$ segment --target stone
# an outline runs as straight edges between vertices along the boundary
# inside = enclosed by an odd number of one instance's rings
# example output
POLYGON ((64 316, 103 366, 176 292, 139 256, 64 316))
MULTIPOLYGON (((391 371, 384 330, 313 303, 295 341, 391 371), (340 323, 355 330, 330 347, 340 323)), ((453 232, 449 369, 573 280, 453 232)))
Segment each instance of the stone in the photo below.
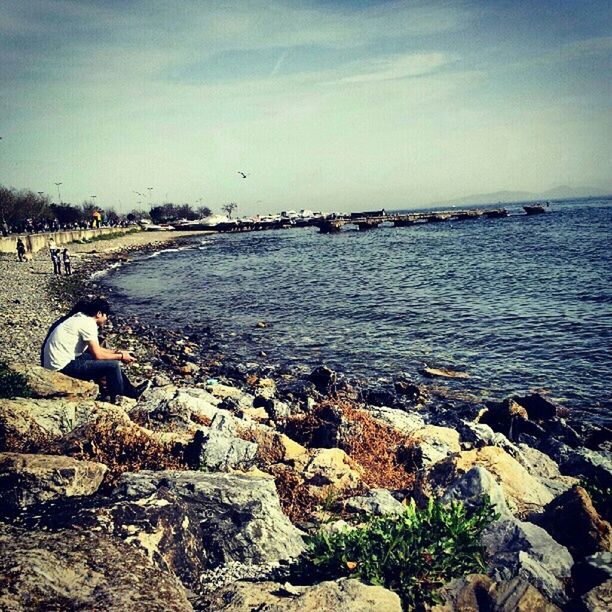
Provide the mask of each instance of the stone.
MULTIPOLYGON (((512 438, 515 427, 515 423, 529 420, 527 410, 521 405, 512 399, 507 399, 501 402, 491 402, 487 405, 487 409, 480 418, 478 422, 491 426, 494 430, 499 431, 512 438)), ((520 423, 519 424, 519 432, 520 430, 520 423)))
POLYGON ((333 448, 329 449, 312 449, 310 459, 307 463, 303 471, 303 477, 308 483, 317 487, 326 486, 330 486, 337 490, 344 490, 352 488, 359 484, 361 480, 360 468, 344 451, 338 448, 333 448))
POLYGON ((481 610, 488 610, 492 609, 492 592, 495 587, 494 581, 489 577, 483 574, 471 574, 466 576, 452 580, 438 590, 438 594, 443 598, 444 603, 435 605, 428 608, 429 612, 452 612, 456 611, 467 612, 478 612, 481 610))
POLYGON ((612 552, 598 552, 576 563, 572 569, 572 573, 575 591, 581 595, 602 583, 608 580, 612 580, 612 552))
POLYGON ((457 474, 465 473, 475 466, 481 466, 488 470, 500 484, 504 492, 508 505, 513 513, 523 517, 532 512, 541 511, 546 504, 553 500, 553 494, 535 478, 517 461, 501 448, 489 446, 469 451, 463 451, 435 464, 428 474, 422 479, 422 483, 433 492, 439 491, 437 496, 441 496, 447 484, 455 479, 457 474))
POLYGON ((427 398, 427 394, 424 388, 410 382, 399 380, 394 383, 394 389, 397 394, 402 396, 414 403, 423 401, 427 398))
POLYGON ((425 367, 420 370, 420 373, 429 378, 434 378, 438 377, 456 379, 467 379, 470 377, 468 373, 460 371, 453 370, 449 368, 439 368, 425 367))
POLYGON ((567 547, 576 559, 581 559, 598 552, 612 552, 612 528, 610 523, 601 519, 585 489, 579 486, 574 486, 547 505, 539 522, 557 541, 567 547))
POLYGON ((605 612, 612 609, 612 580, 609 580, 594 588, 582 597, 582 602, 587 612, 605 612))
POLYGON ((497 612, 561 612, 560 608, 552 603, 545 597, 532 585, 527 581, 519 577, 496 584, 493 596, 494 602, 491 609, 497 612))
POLYGON ((49 370, 37 365, 17 363, 12 363, 7 366, 9 370, 22 375, 26 381, 33 398, 53 398, 62 397, 72 399, 96 399, 99 393, 99 386, 92 382, 76 379, 55 371, 49 370))
POLYGON ((224 399, 227 397, 231 397, 235 399, 240 400, 245 394, 243 391, 237 388, 217 383, 216 384, 208 385, 205 390, 215 397, 220 399, 224 399))
POLYGON ((406 412, 402 410, 384 407, 371 407, 368 411, 371 416, 378 420, 390 425, 399 431, 405 434, 411 434, 419 429, 422 429, 425 425, 423 417, 415 412, 406 412))
POLYGON ((581 477, 598 482, 601 488, 612 488, 612 453, 605 451, 596 451, 583 447, 575 449, 569 449, 565 447, 566 453, 557 460, 563 473, 574 476, 581 477))
POLYGON ((454 429, 432 425, 427 425, 413 432, 418 450, 418 459, 417 466, 422 467, 432 465, 455 453, 459 453, 461 450, 459 433, 454 429))
POLYGON ((556 496, 568 490, 573 486, 578 483, 578 479, 570 476, 566 476, 561 474, 558 464, 546 454, 521 442, 517 448, 517 452, 513 454, 514 458, 532 475, 548 488, 551 493, 556 496))
POLYGON ((384 489, 372 489, 363 495, 349 498, 344 501, 344 510, 351 512, 357 512, 370 515, 403 514, 405 510, 405 506, 394 498, 388 490, 384 489))
POLYGON ((100 463, 89 461, 81 461, 61 455, 52 455, 0 453, 0 492, 3 508, 15 510, 38 503, 60 498, 92 495, 97 491, 107 470, 106 466, 100 463))
MULTIPOLYGON (((283 514, 274 482, 270 479, 238 474, 168 471, 142 471, 137 473, 126 473, 121 477, 115 493, 127 501, 137 504, 145 500, 152 505, 164 491, 182 500, 197 518, 194 522, 188 518, 189 525, 185 528, 193 533, 189 540, 205 544, 205 553, 199 553, 200 564, 203 569, 216 567, 230 561, 254 564, 284 561, 297 557, 302 551, 304 546, 300 533, 283 514)), ((173 550, 181 550, 186 547, 180 542, 172 543, 174 526, 184 521, 178 516, 164 528, 170 530, 169 543, 173 550)))
POLYGON ((479 448, 486 446, 494 445, 495 433, 491 427, 487 425, 470 421, 461 421, 456 428, 460 435, 462 447, 466 450, 470 450, 473 448, 479 448))
POLYGON ((302 612, 314 610, 326 611, 339 610, 346 612, 362 612, 366 611, 387 612, 402 612, 401 602, 398 595, 380 586, 367 585, 355 579, 343 578, 335 581, 327 581, 308 587, 297 587, 270 582, 253 583, 249 582, 236 582, 215 593, 204 603, 199 605, 199 609, 207 609, 222 612, 243 612, 249 610, 257 610, 261 612, 302 612))
POLYGON ((190 612, 193 608, 187 599, 185 590, 175 576, 161 571, 135 549, 127 544, 98 533, 72 530, 55 533, 31 531, 5 527, 0 533, 0 609, 15 612, 27 612, 35 610, 126 610, 160 612, 190 612))
POLYGON ((533 393, 526 396, 515 396, 509 399, 517 403, 525 409, 530 420, 546 420, 554 418, 558 412, 558 408, 555 404, 538 393, 533 393))
POLYGON ((325 393, 329 392, 329 391, 337 381, 337 374, 327 366, 322 365, 315 368, 309 375, 309 381, 313 383, 318 391, 325 393))

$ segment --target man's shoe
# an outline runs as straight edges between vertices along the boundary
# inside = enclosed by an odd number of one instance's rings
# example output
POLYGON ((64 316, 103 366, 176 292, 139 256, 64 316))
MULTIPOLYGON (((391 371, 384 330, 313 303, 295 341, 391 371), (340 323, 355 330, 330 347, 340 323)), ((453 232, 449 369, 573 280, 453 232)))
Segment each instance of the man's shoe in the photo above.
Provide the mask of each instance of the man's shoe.
POLYGON ((134 388, 134 399, 138 399, 151 385, 151 381, 149 380, 145 380, 134 388))

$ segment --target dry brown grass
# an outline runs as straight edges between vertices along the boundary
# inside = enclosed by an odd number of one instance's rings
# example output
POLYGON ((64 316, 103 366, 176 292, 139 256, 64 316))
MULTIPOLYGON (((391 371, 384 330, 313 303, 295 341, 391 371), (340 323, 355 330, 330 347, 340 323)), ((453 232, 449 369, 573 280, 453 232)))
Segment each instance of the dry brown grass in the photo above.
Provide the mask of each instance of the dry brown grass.
POLYGON ((119 423, 111 417, 103 416, 94 422, 86 426, 80 434, 79 439, 74 441, 69 447, 62 449, 65 453, 80 459, 97 461, 107 465, 109 469, 105 477, 103 485, 107 489, 113 486, 123 472, 136 472, 142 470, 187 469, 171 445, 164 444, 155 439, 141 427, 135 423, 119 423))

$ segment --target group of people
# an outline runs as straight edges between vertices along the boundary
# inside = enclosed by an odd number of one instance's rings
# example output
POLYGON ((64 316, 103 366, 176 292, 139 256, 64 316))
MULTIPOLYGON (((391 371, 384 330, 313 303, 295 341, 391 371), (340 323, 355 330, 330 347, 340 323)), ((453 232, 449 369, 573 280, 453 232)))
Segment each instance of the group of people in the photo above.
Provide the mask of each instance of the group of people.
POLYGON ((97 331, 107 323, 111 310, 108 301, 102 298, 94 298, 79 301, 70 312, 52 325, 44 341, 41 353, 41 365, 47 369, 60 372, 74 378, 94 381, 100 384, 104 399, 115 404, 120 396, 136 399, 149 387, 149 381, 145 381, 135 387, 122 370, 122 364, 129 364, 135 361, 135 357, 128 351, 114 350, 101 346, 97 331))
POLYGON ((55 275, 56 274, 62 275, 62 262, 64 267, 64 273, 67 275, 71 275, 71 267, 70 254, 67 248, 60 249, 55 243, 54 238, 49 238, 49 248, 51 260, 52 261, 55 275))

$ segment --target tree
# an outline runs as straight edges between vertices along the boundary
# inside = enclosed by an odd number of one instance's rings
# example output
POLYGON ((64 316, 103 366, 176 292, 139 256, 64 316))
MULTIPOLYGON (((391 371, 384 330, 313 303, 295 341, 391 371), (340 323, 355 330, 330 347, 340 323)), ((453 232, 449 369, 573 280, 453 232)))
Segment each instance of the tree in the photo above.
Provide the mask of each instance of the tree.
POLYGON ((200 219, 204 218, 209 217, 213 214, 210 208, 206 206, 201 206, 196 209, 197 214, 200 219))
POLYGON ((237 208, 238 204, 234 202, 230 202, 222 206, 222 211, 226 213, 229 219, 230 218, 231 220, 232 214, 237 208))

